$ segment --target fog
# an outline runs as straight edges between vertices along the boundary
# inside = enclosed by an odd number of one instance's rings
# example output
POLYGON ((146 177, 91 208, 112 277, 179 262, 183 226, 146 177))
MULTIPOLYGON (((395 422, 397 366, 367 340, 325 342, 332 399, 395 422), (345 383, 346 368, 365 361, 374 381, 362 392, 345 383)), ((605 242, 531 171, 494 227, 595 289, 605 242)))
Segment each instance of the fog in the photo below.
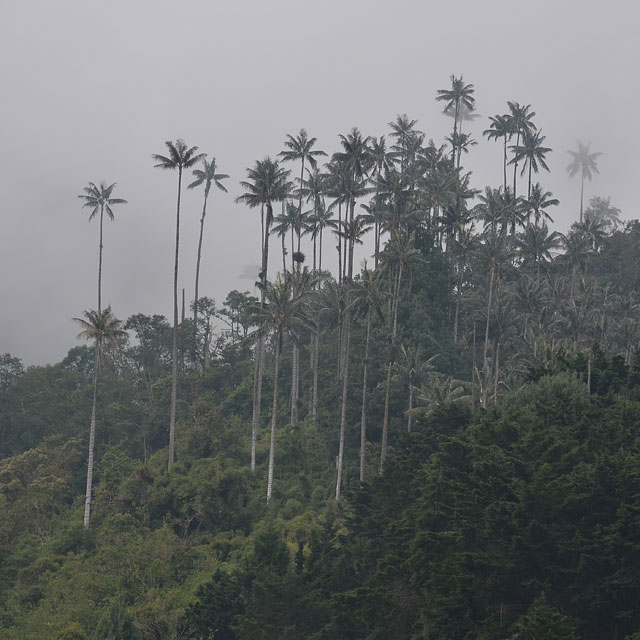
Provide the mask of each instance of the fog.
MULTIPOLYGON (((122 320, 137 312, 171 316, 177 174, 155 169, 151 154, 165 154, 165 141, 180 138, 217 159, 219 172, 230 174, 227 194, 211 189, 199 291, 221 303, 230 289, 253 289, 252 268, 260 262, 260 213, 235 203, 247 167, 282 150, 286 133, 296 134, 302 127, 318 139, 318 147, 330 154, 338 149, 338 135, 356 126, 366 135, 388 134, 387 123, 403 112, 418 120, 418 128, 439 145, 450 132, 452 123, 435 100, 436 90, 449 87, 451 73, 474 85, 478 120, 464 126, 478 142, 463 159, 475 189, 502 183, 502 146, 481 136, 490 116, 506 112, 507 99, 531 105, 552 153, 547 157, 551 173, 542 172, 537 179, 562 202, 553 213, 557 229, 564 231, 578 216, 580 183, 565 172, 577 139, 591 143, 591 151, 599 151, 600 174, 585 186, 585 201, 593 195, 608 196, 626 220, 639 217, 632 194, 637 173, 633 155, 640 143, 635 119, 638 100, 636 31, 640 12, 632 1, 586 2, 459 1, 455 3, 343 1, 306 2, 245 0, 232 3, 150 1, 123 2, 3 0, 0 26, 1 108, 2 115, 0 273, 0 353, 8 352, 29 364, 58 362, 76 342, 72 317, 96 306, 98 227, 77 197, 89 181, 118 182, 112 196, 129 200, 104 227, 103 299, 122 320)), ((202 189, 183 192, 180 284, 192 298, 202 189)))

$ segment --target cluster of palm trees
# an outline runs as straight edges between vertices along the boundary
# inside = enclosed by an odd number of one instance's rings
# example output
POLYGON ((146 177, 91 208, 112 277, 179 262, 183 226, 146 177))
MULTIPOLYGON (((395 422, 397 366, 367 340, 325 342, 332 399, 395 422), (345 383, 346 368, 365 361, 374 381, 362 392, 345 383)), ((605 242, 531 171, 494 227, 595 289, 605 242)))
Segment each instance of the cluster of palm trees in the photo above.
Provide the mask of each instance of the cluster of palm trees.
MULTIPOLYGON (((411 295, 414 271, 436 254, 445 257, 450 270, 449 311, 452 344, 470 353, 470 401, 484 407, 495 401, 528 359, 547 357, 563 348, 575 351, 594 333, 584 325, 596 316, 601 340, 631 351, 633 331, 626 326, 627 342, 623 345, 610 336, 613 324, 605 322, 588 269, 607 228, 601 217, 584 212, 581 194, 580 219, 566 236, 548 230, 557 200, 533 178, 542 169, 549 171, 546 159, 551 150, 534 122, 531 106, 509 101, 507 114, 492 116, 485 137, 503 142, 503 185, 480 192, 471 186, 471 173, 465 170, 461 159, 477 142, 462 127, 476 118, 473 86, 452 75, 450 88, 439 90, 435 99, 445 103, 444 113, 453 118, 453 132, 440 146, 417 129, 417 121, 401 114, 391 122, 389 136, 367 137, 356 127, 338 137, 339 149, 330 156, 316 148, 317 140, 302 128, 297 135, 288 134, 276 159, 267 156, 249 168, 236 201, 261 212, 261 264, 258 277, 259 301, 254 313, 256 327, 251 440, 251 470, 255 471, 267 346, 272 345, 274 385, 267 492, 267 500, 272 498, 281 361, 287 341, 291 348, 290 423, 295 429, 306 404, 301 400, 301 352, 309 352, 308 417, 317 419, 320 394, 318 388, 319 346, 324 330, 336 331, 335 368, 341 385, 336 494, 339 499, 343 481, 353 327, 365 333, 360 424, 360 481, 365 481, 370 330, 375 319, 387 327, 388 341, 383 385, 385 397, 378 470, 384 469, 391 419, 391 389, 402 378, 409 392, 408 429, 421 401, 426 412, 443 399, 465 397, 465 385, 434 371, 434 353, 422 361, 417 345, 398 344, 400 309, 411 295), (373 232, 373 267, 354 275, 355 248, 369 231, 373 232), (270 238, 275 234, 281 239, 282 269, 273 282, 268 279, 270 238), (338 258, 335 278, 322 266, 327 234, 333 234, 338 258), (517 196, 518 175, 527 175, 526 195, 517 196), (310 239, 311 262, 304 253, 303 238, 310 239), (297 163, 295 179, 284 163, 297 163), (333 308, 333 321, 328 328, 324 320, 333 308), (513 182, 508 181, 507 167, 513 166, 513 182)), ((197 332, 200 255, 210 186, 226 191, 215 162, 180 140, 167 142, 168 155, 153 155, 157 168, 178 170, 174 280, 174 309, 169 454, 169 468, 175 459, 175 420, 178 365, 178 276, 182 172, 201 162, 189 187, 204 186, 192 325, 197 332)), ((596 154, 580 142, 567 171, 590 179, 597 171, 596 154)), ((126 201, 110 198, 114 185, 97 187, 91 183, 84 196, 96 215, 126 201)), ((636 309, 632 304, 619 318, 637 327, 636 309)), ((612 309, 614 292, 607 293, 607 303, 612 309)), ((100 274, 98 309, 100 315, 100 274)))

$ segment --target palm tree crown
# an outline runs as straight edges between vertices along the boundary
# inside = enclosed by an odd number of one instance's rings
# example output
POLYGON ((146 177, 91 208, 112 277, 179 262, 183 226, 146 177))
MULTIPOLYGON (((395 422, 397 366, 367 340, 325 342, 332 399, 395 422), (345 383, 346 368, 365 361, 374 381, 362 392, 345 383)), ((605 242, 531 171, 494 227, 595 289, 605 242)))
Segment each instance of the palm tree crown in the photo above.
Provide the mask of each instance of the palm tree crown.
POLYGON ((107 213, 109 219, 114 220, 114 215, 111 206, 118 204, 127 204, 127 200, 119 198, 111 198, 111 195, 117 183, 113 183, 108 186, 105 181, 101 181, 99 188, 94 182, 89 182, 89 185, 82 190, 86 193, 77 196, 85 201, 82 208, 88 208, 92 209, 88 220, 91 220, 95 217, 97 213, 103 211, 107 213))

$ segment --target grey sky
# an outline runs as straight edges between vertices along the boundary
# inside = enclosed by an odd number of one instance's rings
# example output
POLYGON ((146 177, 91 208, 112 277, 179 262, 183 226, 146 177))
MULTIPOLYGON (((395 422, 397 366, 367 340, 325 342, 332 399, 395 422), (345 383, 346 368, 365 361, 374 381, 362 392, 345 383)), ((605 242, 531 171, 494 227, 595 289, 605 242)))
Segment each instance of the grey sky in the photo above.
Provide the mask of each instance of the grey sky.
MULTIPOLYGON (((437 89, 448 87, 451 73, 475 85, 479 118, 470 128, 479 143, 465 159, 475 188, 501 184, 501 147, 482 138, 488 116, 505 112, 507 99, 531 104, 549 147, 551 174, 540 174, 540 182, 562 200, 555 215, 558 229, 565 230, 577 215, 580 182, 568 178, 565 168, 578 137, 600 152, 600 173, 586 189, 586 195, 610 196, 626 220, 639 217, 632 194, 637 173, 633 159, 640 142, 637 125, 637 25, 640 12, 632 2, 482 0, 441 3, 418 1, 377 2, 356 0, 211 2, 23 0, 3 0, 0 24, 1 121, 3 152, 0 156, 1 231, 0 238, 0 353, 9 352, 30 364, 59 361, 76 342, 71 318, 96 305, 98 227, 76 197, 89 181, 118 182, 114 195, 130 201, 115 210, 116 220, 105 224, 103 298, 123 320, 135 312, 171 314, 176 175, 154 169, 151 153, 165 153, 164 141, 180 138, 217 158, 220 172, 231 174, 228 196, 216 190, 209 205, 200 290, 220 303, 231 288, 250 289, 253 281, 238 278, 247 265, 259 263, 259 214, 234 203, 247 166, 281 150, 285 136, 305 127, 327 153, 337 150, 337 136, 357 125, 365 135, 381 135, 399 112, 419 120, 418 127, 439 144, 450 131, 451 120, 441 115, 442 105, 434 100, 437 89)), ((180 281, 192 297, 201 194, 199 190, 184 195, 180 281)))

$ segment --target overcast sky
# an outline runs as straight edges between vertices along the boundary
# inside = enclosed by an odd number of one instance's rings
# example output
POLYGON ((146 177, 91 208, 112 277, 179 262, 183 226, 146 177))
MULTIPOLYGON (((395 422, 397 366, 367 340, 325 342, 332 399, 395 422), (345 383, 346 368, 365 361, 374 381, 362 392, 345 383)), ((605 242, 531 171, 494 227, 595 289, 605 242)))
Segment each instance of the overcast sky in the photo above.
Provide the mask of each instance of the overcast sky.
MULTIPOLYGON (((482 138, 489 116, 505 112, 507 99, 531 105, 549 147, 551 173, 539 176, 543 185, 562 201, 555 214, 557 228, 564 231, 579 213, 579 179, 570 180, 565 169, 577 139, 592 143, 592 151, 601 151, 600 173, 586 188, 586 196, 609 196, 626 220, 640 217, 632 194, 638 174, 635 156, 640 145, 637 122, 639 12, 634 1, 552 0, 460 0, 453 2, 349 0, 187 1, 2 0, 0 15, 1 140, 0 167, 0 349, 33 364, 57 363, 75 343, 77 330, 70 319, 95 306, 99 229, 77 197, 89 181, 118 182, 113 195, 130 203, 115 209, 116 219, 104 225, 103 299, 122 320, 137 312, 171 316, 176 174, 153 169, 152 153, 165 153, 164 141, 181 138, 217 159, 219 171, 230 174, 229 193, 211 192, 199 291, 221 303, 230 289, 252 289, 253 281, 240 275, 259 261, 259 213, 234 202, 241 190, 238 184, 256 160, 281 152, 286 134, 306 128, 328 154, 337 150, 338 135, 357 125, 365 135, 382 135, 397 114, 407 113, 428 136, 440 144, 452 126, 434 99, 437 89, 449 87, 451 73, 474 85, 478 118, 469 128, 479 144, 464 158, 475 188, 501 185, 501 146, 482 138)), ((184 193, 180 283, 192 297, 202 191, 184 193)))

